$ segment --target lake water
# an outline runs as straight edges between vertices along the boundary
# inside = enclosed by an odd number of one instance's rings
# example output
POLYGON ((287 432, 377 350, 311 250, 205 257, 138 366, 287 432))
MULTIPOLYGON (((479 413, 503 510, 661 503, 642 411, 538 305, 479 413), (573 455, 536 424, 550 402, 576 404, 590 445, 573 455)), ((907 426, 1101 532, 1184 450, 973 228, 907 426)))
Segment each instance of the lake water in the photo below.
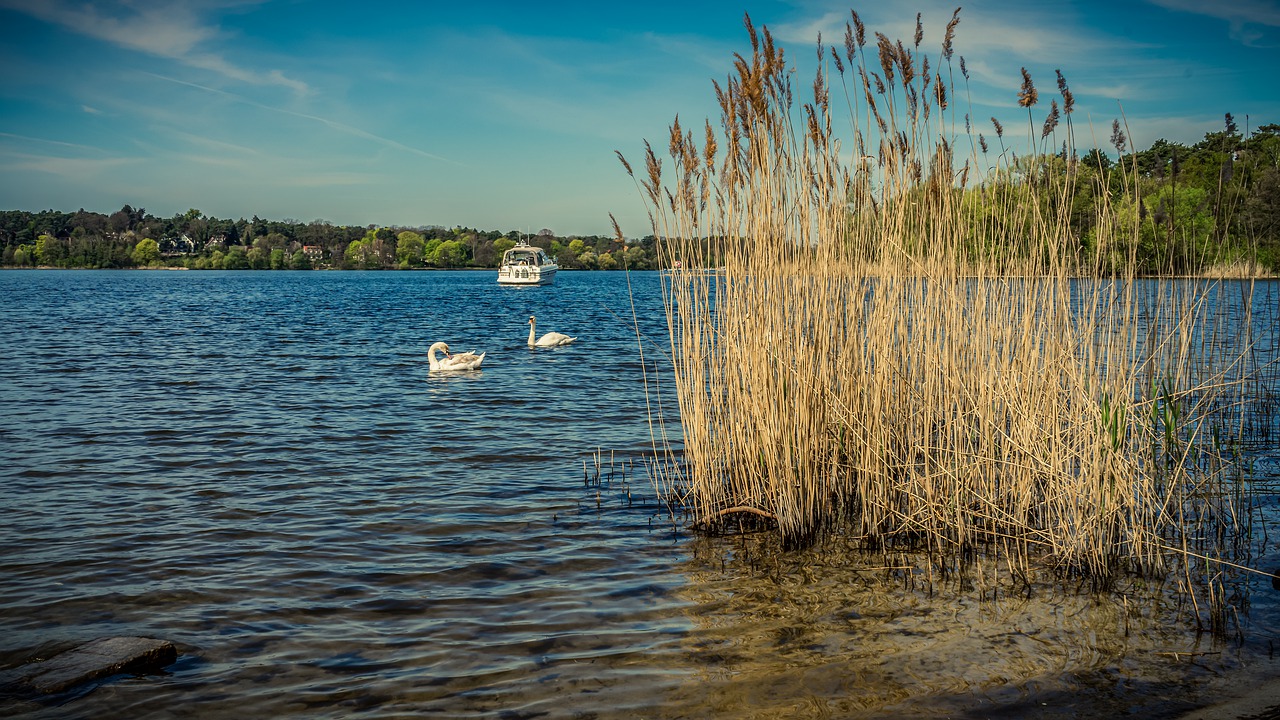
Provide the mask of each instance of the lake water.
MULTIPOLYGON (((767 536, 703 538, 687 533, 655 500, 644 465, 652 454, 649 416, 675 411, 646 402, 643 367, 656 379, 665 327, 656 273, 607 273, 562 272, 551 288, 503 288, 490 272, 230 272, 0 271, 5 318, 0 327, 0 670, 105 635, 142 635, 172 640, 181 654, 165 674, 118 678, 40 702, 3 700, 0 714, 36 718, 599 717, 791 717, 1173 715, 1280 675, 1280 605, 1268 577, 1252 576, 1233 586, 1247 594, 1239 636, 1222 642, 1167 621, 1177 611, 1158 595, 1098 596, 1047 586, 1028 597, 978 592, 967 580, 934 578, 850 551, 835 537, 809 552, 780 553, 767 536), (427 373, 426 350, 436 340, 488 353, 482 371, 441 377, 427 373), (538 315, 538 330, 576 334, 578 343, 554 350, 526 348, 529 314, 538 315), (642 366, 631 316, 634 300, 647 365, 642 366)), ((1258 548, 1256 566, 1280 565, 1278 530, 1258 548)), ((1275 456, 1263 452, 1262 474, 1275 482, 1275 456)))

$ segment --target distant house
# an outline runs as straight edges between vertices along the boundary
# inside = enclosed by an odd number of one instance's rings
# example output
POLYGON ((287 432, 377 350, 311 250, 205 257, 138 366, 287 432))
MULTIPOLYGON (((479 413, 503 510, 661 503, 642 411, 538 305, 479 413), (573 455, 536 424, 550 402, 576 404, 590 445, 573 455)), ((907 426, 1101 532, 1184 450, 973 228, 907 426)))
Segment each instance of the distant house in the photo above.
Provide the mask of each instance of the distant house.
POLYGON ((325 253, 323 247, 314 245, 304 245, 302 250, 306 257, 313 263, 321 261, 324 257, 325 253))

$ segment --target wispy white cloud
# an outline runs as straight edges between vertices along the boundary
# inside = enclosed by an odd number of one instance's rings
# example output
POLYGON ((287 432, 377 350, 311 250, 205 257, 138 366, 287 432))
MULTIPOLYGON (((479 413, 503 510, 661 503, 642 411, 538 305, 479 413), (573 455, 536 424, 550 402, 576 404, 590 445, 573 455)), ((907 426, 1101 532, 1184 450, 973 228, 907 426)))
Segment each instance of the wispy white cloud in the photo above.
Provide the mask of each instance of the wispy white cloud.
POLYGON ((104 158, 62 157, 21 153, 4 153, 0 158, 0 172, 35 172, 53 175, 79 182, 89 178, 98 177, 121 167, 138 163, 139 159, 120 157, 104 158))
POLYGON ((16 11, 76 33, 134 51, 174 60, 190 66, 210 71, 239 82, 256 85, 283 86, 303 95, 310 90, 306 83, 287 76, 279 70, 259 71, 236 65, 221 55, 205 48, 224 38, 224 32, 204 16, 245 2, 200 2, 196 0, 110 0, 92 4, 62 0, 0 0, 0 7, 16 11))
POLYGON ((431 159, 458 165, 463 164, 449 158, 425 151, 344 123, 319 116, 267 105, 231 92, 161 75, 149 74, 158 79, 215 94, 249 106, 275 113, 303 119, 318 123, 338 132, 367 140, 395 150, 412 154, 431 159))
POLYGON ((61 148, 92 152, 103 152, 98 148, 92 147, 86 145, 29 136, 5 132, 0 132, 0 139, 13 141, 17 141, 23 144, 33 144, 47 145, 61 148))
POLYGON ((1228 22, 1231 39, 1247 46, 1274 46, 1276 42, 1274 34, 1269 37, 1261 28, 1280 29, 1280 4, 1273 0, 1232 0, 1228 2, 1204 2, 1200 0, 1147 0, 1153 4, 1164 9, 1204 16, 1228 22))
POLYGON ((81 110, 87 114, 96 115, 102 115, 103 111, 91 106, 87 105, 81 105, 81 110))

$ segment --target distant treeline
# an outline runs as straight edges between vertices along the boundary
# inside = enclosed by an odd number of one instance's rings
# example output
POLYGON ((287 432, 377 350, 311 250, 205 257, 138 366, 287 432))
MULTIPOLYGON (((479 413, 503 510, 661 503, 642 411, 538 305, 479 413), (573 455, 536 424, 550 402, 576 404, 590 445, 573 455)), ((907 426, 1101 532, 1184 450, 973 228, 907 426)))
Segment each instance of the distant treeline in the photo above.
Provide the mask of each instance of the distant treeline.
POLYGON ((460 227, 423 226, 419 227, 339 226, 320 219, 305 224, 294 220, 220 219, 193 209, 166 219, 158 217, 128 205, 109 215, 87 211, 0 211, 0 264, 10 267, 113 268, 148 267, 184 267, 192 269, 363 269, 496 268, 506 250, 522 239, 547 250, 564 269, 653 269, 653 237, 623 242, 612 236, 559 237, 546 228, 530 238, 517 231, 499 232, 460 227))
MULTIPOLYGON (((1160 140, 1144 151, 1129 152, 1117 125, 1111 139, 1119 161, 1096 149, 1076 157, 1043 155, 1014 162, 1023 172, 994 178, 968 191, 978 219, 1000 205, 992 200, 1014 185, 1059 187, 1044 181, 1044 173, 1061 173, 1069 179, 1071 195, 1043 198, 1047 210, 1069 201, 1069 231, 1079 257, 1134 256, 1141 271, 1157 274, 1203 272, 1222 265, 1250 265, 1264 271, 1280 272, 1280 125, 1265 124, 1245 136, 1228 113, 1224 129, 1191 146, 1160 140), (1133 240, 1097 253, 1097 204, 1108 202, 1131 229, 1121 234, 1133 240)), ((410 228, 335 225, 325 221, 219 219, 194 209, 163 219, 127 205, 110 215, 86 211, 0 211, 0 264, 10 267, 121 268, 144 266, 171 266, 198 269, 358 269, 493 268, 522 235, 460 227, 429 226, 410 228)), ((653 236, 624 243, 611 236, 559 237, 546 228, 530 239, 568 269, 652 269, 658 266, 653 236)), ((978 135, 984 153, 1002 151, 978 135)))
POLYGON ((1036 162, 1041 171, 1066 172, 1073 190, 1070 197, 1070 231, 1086 257, 1096 249, 1098 229, 1094 227, 1097 203, 1110 203, 1129 229, 1119 235, 1132 239, 1132 248, 1121 242, 1112 252, 1132 253, 1139 271, 1154 274, 1197 274, 1217 267, 1255 264, 1260 271, 1280 272, 1280 124, 1265 124, 1244 136, 1231 115, 1226 113, 1223 131, 1207 133, 1202 141, 1189 146, 1160 139, 1145 150, 1126 153, 1126 137, 1118 123, 1113 124, 1111 142, 1121 160, 1113 162, 1097 149, 1087 153, 1079 163, 1036 162))

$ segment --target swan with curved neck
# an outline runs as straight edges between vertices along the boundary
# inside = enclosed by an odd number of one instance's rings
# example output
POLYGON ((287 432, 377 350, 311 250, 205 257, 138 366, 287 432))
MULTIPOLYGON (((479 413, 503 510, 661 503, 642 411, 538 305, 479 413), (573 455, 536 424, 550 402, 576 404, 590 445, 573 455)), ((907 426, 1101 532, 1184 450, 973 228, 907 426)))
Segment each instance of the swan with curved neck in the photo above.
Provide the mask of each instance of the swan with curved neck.
POLYGON ((536 334, 536 317, 531 315, 528 322, 530 329, 528 339, 528 345, 531 347, 554 347, 568 344, 574 342, 576 338, 557 332, 549 332, 540 337, 535 340, 536 334))
POLYGON ((446 342, 437 342, 430 346, 428 353, 430 371, 455 371, 480 369, 486 353, 477 354, 470 352, 453 355, 449 352, 449 348, 446 342), (444 354, 443 360, 437 357, 438 351, 444 354))

